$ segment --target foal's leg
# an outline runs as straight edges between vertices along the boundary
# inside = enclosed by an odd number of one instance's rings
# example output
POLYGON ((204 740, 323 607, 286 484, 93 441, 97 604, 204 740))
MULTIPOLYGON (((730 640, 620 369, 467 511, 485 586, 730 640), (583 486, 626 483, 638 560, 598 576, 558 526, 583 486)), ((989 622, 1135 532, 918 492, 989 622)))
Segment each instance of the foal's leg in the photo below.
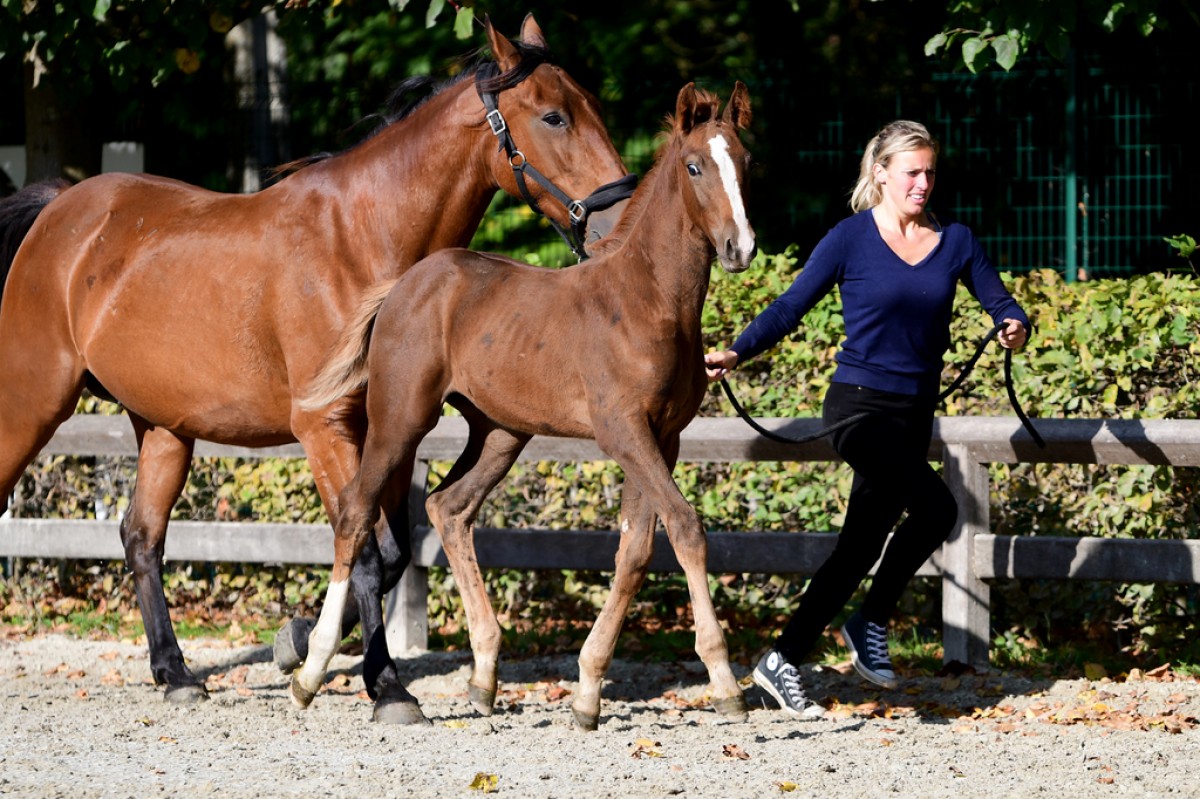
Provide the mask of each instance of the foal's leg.
POLYGON ((586 731, 594 731, 598 725, 603 678, 611 664, 619 634, 631 602, 644 580, 653 551, 653 536, 657 519, 636 485, 627 479, 622 488, 620 544, 616 556, 616 571, 609 595, 580 652, 578 692, 571 708, 578 727, 586 731))
MULTIPOLYGON (((361 466, 356 476, 341 493, 335 517, 335 557, 329 585, 319 618, 309 637, 308 656, 300 669, 293 673, 291 692, 293 703, 306 708, 320 687, 331 659, 342 639, 342 627, 350 585, 350 574, 379 517, 381 498, 388 483, 398 474, 406 474, 411 470, 418 443, 436 421, 436 416, 424 428, 406 431, 385 418, 372 425, 368 433, 361 466)), ((415 709, 415 700, 408 696, 409 703, 415 709)), ((422 720, 414 716, 409 721, 422 720)))
POLYGON ((181 437, 164 428, 152 426, 138 416, 130 414, 139 448, 137 480, 130 507, 119 527, 126 560, 133 573, 136 593, 150 650, 151 670, 155 682, 166 686, 165 699, 174 702, 185 703, 207 699, 207 693, 203 683, 188 669, 173 630, 162 582, 162 567, 166 533, 171 510, 183 490, 191 465, 194 439, 181 437))
MULTIPOLYGON (((717 619, 708 586, 707 571, 707 538, 698 514, 681 494, 671 475, 671 470, 678 452, 678 436, 672 436, 659 445, 647 429, 634 425, 622 435, 606 435, 601 447, 625 469, 627 483, 632 482, 641 488, 644 498, 662 519, 677 558, 686 576, 697 630, 696 650, 708 671, 712 687, 714 708, 725 717, 743 721, 747 716, 743 695, 731 670, 724 635, 717 619)), ((607 619, 600 629, 610 631, 606 637, 598 637, 594 645, 590 636, 584 647, 595 663, 601 662, 596 653, 615 651, 617 626, 607 619)), ((618 573, 614 584, 622 580, 622 564, 618 561, 618 573)), ((584 668, 581 654, 581 675, 584 668)))
MULTIPOLYGON (((382 489, 384 514, 375 525, 375 534, 367 538, 351 573, 350 589, 355 601, 345 603, 340 632, 343 638, 362 620, 364 648, 363 677, 368 693, 375 702, 374 720, 383 722, 404 724, 426 722, 415 699, 404 686, 388 649, 382 609, 382 597, 399 579, 411 556, 406 507, 409 478, 402 474, 382 489)), ((293 416, 293 429, 304 446, 321 496, 331 520, 336 522, 338 497, 358 467, 358 448, 337 433, 321 416, 297 414, 293 416)), ((314 623, 306 619, 294 619, 278 635, 275 649, 277 665, 290 672, 307 658, 308 642, 314 623)))
POLYGON ((474 669, 468 685, 471 703, 482 715, 492 715, 497 687, 497 669, 501 632, 477 562, 474 541, 474 520, 480 506, 487 495, 506 474, 530 438, 497 428, 481 416, 464 411, 470 423, 470 433, 467 446, 446 477, 425 502, 429 518, 438 531, 453 574, 458 584, 466 615, 474 662, 474 669))

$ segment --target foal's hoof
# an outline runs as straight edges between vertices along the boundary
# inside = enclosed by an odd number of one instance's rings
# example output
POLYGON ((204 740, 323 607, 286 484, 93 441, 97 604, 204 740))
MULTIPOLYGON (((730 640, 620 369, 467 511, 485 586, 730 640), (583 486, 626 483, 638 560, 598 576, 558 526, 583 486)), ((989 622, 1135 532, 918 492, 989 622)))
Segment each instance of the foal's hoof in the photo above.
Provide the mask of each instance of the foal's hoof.
POLYGON ((482 688, 469 684, 469 698, 472 705, 481 715, 490 716, 494 714, 494 706, 496 695, 495 691, 482 688))
POLYGON ((431 725, 430 720, 425 716, 416 702, 393 701, 377 703, 374 709, 372 720, 377 723, 397 725, 431 725))
POLYGON ((274 660, 278 668, 285 674, 290 673, 303 663, 307 657, 308 649, 308 637, 315 624, 315 620, 306 618, 292 618, 277 633, 274 641, 273 652, 274 660))
POLYGON ((290 694, 292 703, 300 709, 306 709, 312 702, 316 695, 316 691, 310 691, 302 686, 298 681, 299 672, 293 674, 290 684, 290 694))
POLYGON ((599 715, 581 710, 572 706, 572 712, 575 722, 579 729, 585 732, 592 732, 596 731, 598 727, 599 715))
POLYGON ((743 722, 748 720, 748 711, 743 694, 739 694, 734 696, 716 699, 712 700, 711 704, 718 714, 728 721, 733 722, 743 722))
POLYGON ((195 684, 187 684, 167 688, 164 697, 165 701, 172 704, 185 705, 200 703, 209 699, 207 691, 203 685, 195 684))

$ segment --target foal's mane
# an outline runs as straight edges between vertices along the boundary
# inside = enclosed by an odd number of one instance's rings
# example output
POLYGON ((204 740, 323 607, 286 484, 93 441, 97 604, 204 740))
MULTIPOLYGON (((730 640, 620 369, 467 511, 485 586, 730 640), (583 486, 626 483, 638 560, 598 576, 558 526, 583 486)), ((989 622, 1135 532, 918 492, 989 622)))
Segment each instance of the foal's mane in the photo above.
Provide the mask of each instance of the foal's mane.
POLYGON ((350 152, 380 134, 390 126, 403 120, 434 97, 466 80, 478 78, 481 90, 496 93, 520 84, 542 63, 554 63, 548 48, 512 41, 519 55, 519 62, 507 71, 499 72, 493 59, 484 55, 480 48, 462 57, 463 68, 457 75, 439 80, 429 76, 416 76, 408 78, 399 83, 388 97, 382 112, 368 115, 354 124, 351 128, 369 124, 374 126, 364 138, 344 150, 335 153, 326 151, 309 155, 275 167, 270 171, 270 180, 281 179, 316 163, 350 152), (494 69, 498 73, 489 76, 494 69))
MULTIPOLYGON (((640 217, 651 193, 650 187, 654 184, 661 164, 680 148, 684 137, 676 133, 676 117, 670 114, 665 117, 662 129, 656 136, 657 147, 653 161, 613 228, 605 237, 592 246, 590 254, 594 256, 606 254, 619 248, 628 237, 628 232, 640 217)), ((717 117, 720 101, 717 95, 704 89, 696 88, 697 111, 693 123, 698 125, 717 117)))

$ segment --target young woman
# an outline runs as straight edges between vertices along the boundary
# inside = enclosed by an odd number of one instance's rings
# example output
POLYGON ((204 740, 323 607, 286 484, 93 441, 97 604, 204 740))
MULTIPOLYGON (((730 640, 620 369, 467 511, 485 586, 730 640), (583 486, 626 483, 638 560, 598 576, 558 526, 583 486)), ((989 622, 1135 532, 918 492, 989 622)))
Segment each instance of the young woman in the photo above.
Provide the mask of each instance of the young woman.
POLYGON ((734 367, 768 350, 797 328, 806 313, 836 285, 840 291, 846 333, 824 403, 823 420, 827 425, 866 411, 865 419, 832 433, 833 447, 855 472, 845 520, 833 553, 812 578, 792 618, 754 670, 753 680, 794 716, 817 715, 822 709, 807 698, 797 668, 875 564, 893 527, 907 511, 889 544, 862 605, 841 628, 856 669, 866 680, 891 689, 897 684, 888 651, 886 626, 908 582, 929 556, 946 540, 957 518, 957 504, 927 458, 956 285, 960 280, 995 321, 1007 324, 997 337, 1005 348, 1021 348, 1029 337, 1030 321, 1006 289, 970 228, 952 222, 943 225, 927 208, 935 181, 938 144, 923 125, 902 120, 885 125, 867 145, 849 207, 856 213, 839 223, 820 241, 793 284, 749 324, 729 349, 706 354, 708 379, 718 380, 734 367))

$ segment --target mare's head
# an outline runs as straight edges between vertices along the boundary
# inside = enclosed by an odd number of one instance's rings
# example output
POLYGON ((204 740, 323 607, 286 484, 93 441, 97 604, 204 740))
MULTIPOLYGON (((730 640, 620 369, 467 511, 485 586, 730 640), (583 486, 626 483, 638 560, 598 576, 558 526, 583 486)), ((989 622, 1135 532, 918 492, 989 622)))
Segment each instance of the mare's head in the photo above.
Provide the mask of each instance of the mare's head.
POLYGON ((657 168, 678 170, 678 182, 689 218, 708 238, 723 268, 732 273, 744 271, 756 253, 755 234, 747 219, 745 187, 750 157, 738 134, 749 126, 751 119, 750 101, 746 86, 738 80, 723 111, 719 113, 720 102, 716 96, 689 83, 679 93, 666 154, 675 163, 660 163, 657 168))
MULTIPOLYGON (((499 146, 489 166, 493 179, 500 188, 517 197, 524 196, 513 166, 525 162, 557 185, 570 201, 585 201, 596 189, 625 177, 627 172, 602 120, 598 101, 561 68, 549 62, 545 36, 531 14, 523 22, 519 47, 496 31, 488 20, 486 27, 490 47, 500 74, 478 82, 481 92, 494 92, 499 111, 517 152, 511 155, 499 146)), ((545 186, 526 175, 525 188, 543 213, 563 227, 572 226, 571 208, 545 186)), ((600 237, 608 231, 592 229, 588 238, 600 237)), ((486 127, 489 123, 481 116, 480 124, 486 127)))

